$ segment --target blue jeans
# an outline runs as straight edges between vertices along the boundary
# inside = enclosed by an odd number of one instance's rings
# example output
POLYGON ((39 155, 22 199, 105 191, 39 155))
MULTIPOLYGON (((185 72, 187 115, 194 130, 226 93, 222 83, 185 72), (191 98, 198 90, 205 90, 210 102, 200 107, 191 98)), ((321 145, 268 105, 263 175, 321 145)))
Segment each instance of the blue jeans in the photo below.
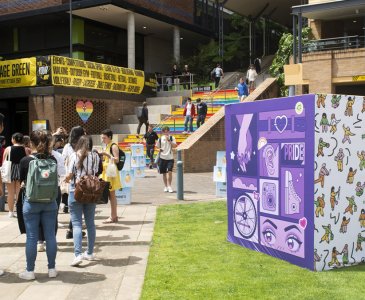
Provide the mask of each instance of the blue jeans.
MULTIPOLYGON (((74 192, 70 192, 69 195, 68 202, 73 228, 73 235, 75 256, 78 256, 82 254, 82 213, 84 213, 84 217, 87 230, 87 254, 89 255, 93 254, 93 250, 94 248, 96 235, 95 218, 95 212, 96 204, 84 204, 77 202, 74 198, 74 192)), ((71 185, 71 190, 74 190, 74 185, 71 185)))
POLYGON ((34 271, 36 256, 37 258, 37 244, 40 221, 42 222, 43 230, 47 245, 46 250, 48 261, 48 268, 51 269, 55 268, 55 262, 57 251, 57 246, 55 234, 55 224, 57 216, 58 208, 56 200, 50 203, 40 203, 30 202, 25 198, 23 206, 23 214, 26 230, 26 249, 27 271, 34 271))
POLYGON ((193 117, 192 119, 191 115, 186 115, 185 120, 184 127, 184 131, 187 131, 187 125, 189 121, 189 131, 192 132, 193 132, 193 117))

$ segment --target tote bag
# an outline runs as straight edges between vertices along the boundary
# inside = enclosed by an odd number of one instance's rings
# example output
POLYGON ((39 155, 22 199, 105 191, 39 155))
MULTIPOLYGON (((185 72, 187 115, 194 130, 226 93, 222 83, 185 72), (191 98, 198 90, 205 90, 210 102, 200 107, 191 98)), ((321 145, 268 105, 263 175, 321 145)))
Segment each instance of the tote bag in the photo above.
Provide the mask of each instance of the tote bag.
POLYGON ((6 157, 1 168, 1 173, 2 181, 5 183, 10 183, 11 181, 11 169, 12 163, 10 160, 11 151, 11 147, 8 147, 8 152, 6 157))

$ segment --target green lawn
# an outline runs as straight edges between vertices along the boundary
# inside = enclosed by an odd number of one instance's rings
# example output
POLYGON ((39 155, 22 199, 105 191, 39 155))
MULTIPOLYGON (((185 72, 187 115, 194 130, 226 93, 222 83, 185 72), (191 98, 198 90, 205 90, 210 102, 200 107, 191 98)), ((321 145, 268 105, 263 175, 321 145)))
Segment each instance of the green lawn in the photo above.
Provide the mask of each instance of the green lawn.
POLYGON ((158 299, 269 299, 365 299, 364 276, 365 266, 363 265, 322 272, 313 272, 290 264, 286 262, 255 251, 244 248, 226 241, 227 222, 226 201, 218 202, 162 206, 158 207, 152 247, 150 251, 147 270, 141 298, 145 300, 158 299))

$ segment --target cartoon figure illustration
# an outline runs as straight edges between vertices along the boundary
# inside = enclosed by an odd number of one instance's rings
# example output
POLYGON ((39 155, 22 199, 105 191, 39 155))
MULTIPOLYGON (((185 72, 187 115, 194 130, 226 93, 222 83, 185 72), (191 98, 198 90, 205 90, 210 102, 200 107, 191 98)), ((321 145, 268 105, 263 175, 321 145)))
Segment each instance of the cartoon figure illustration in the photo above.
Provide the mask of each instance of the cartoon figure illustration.
POLYGON ((325 107, 325 103, 324 101, 327 95, 325 94, 318 94, 318 98, 317 103, 318 108, 320 108, 320 104, 322 104, 323 107, 325 107))
POLYGON ((252 147, 252 137, 250 132, 249 129, 250 124, 253 117, 253 114, 245 114, 243 118, 240 133, 238 145, 237 158, 241 168, 244 173, 248 172, 247 171, 246 166, 251 159, 253 145, 252 147))
POLYGON ((361 112, 363 113, 365 110, 365 97, 363 97, 363 108, 361 112))
POLYGON ((365 181, 363 185, 362 186, 360 181, 359 183, 358 181, 356 189, 354 190, 356 190, 356 194, 357 196, 361 196, 363 193, 363 191, 365 187, 365 181))
POLYGON ((331 188, 331 196, 330 200, 332 212, 334 209, 335 205, 339 204, 338 203, 338 202, 335 197, 338 194, 339 197, 340 187, 339 187, 337 192, 335 192, 335 188, 333 185, 331 188))
POLYGON ((350 145, 351 143, 350 136, 354 136, 356 134, 351 133, 350 128, 351 127, 347 127, 346 129, 345 125, 343 125, 344 133, 344 140, 343 138, 342 143, 345 143, 347 140, 350 145))
POLYGON ((322 133, 325 132, 327 132, 329 123, 327 119, 327 117, 326 113, 323 113, 322 116, 322 120, 321 118, 320 124, 322 127, 322 133))
POLYGON ((321 260, 318 254, 317 253, 317 249, 314 249, 314 271, 318 271, 316 269, 316 262, 319 262, 321 260))
POLYGON ((337 255, 341 254, 336 250, 336 247, 333 247, 332 254, 332 261, 329 263, 328 264, 329 268, 330 267, 335 263, 339 266, 340 264, 337 259, 337 255))
POLYGON ((329 175, 329 171, 326 169, 326 165, 327 164, 323 163, 319 173, 319 177, 316 181, 315 179, 315 183, 321 182, 321 185, 323 188, 324 184, 324 176, 328 176, 329 175))
POLYGON ((354 179, 354 175, 356 174, 357 170, 357 168, 354 172, 352 167, 351 166, 349 169, 349 171, 348 175, 347 180, 346 182, 350 184, 352 184, 354 179))
POLYGON ((315 213, 317 218, 318 216, 319 218, 319 213, 323 216, 324 216, 323 209, 325 206, 324 195, 322 192, 322 197, 318 197, 316 202, 315 200, 314 204, 316 205, 316 208, 317 206, 315 213))
POLYGON ((348 254, 348 244, 345 244, 345 245, 341 253, 343 255, 342 262, 343 260, 343 265, 347 264, 349 263, 348 254))
POLYGON ((332 95, 332 99, 331 100, 332 106, 333 108, 337 108, 339 105, 340 99, 341 101, 341 96, 336 97, 338 96, 336 95, 332 95))
POLYGON ((361 233, 358 234, 357 243, 357 248, 355 249, 356 251, 360 250, 361 251, 363 250, 361 244, 364 240, 365 242, 365 237, 363 237, 362 238, 361 233))
POLYGON ((343 161, 345 154, 344 156, 343 150, 344 149, 340 148, 338 153, 334 159, 336 162, 337 160, 338 171, 342 172, 343 170, 343 161))
POLYGON ((354 196, 350 197, 352 198, 346 197, 346 198, 349 202, 349 204, 347 208, 345 210, 344 215, 346 212, 350 212, 351 216, 353 213, 353 207, 354 205, 354 209, 355 213, 357 211, 357 207, 355 202, 354 200, 354 196))
POLYGON ((359 221, 360 221, 361 228, 365 227, 365 209, 361 209, 361 213, 359 217, 359 221))
POLYGON ((347 231, 347 225, 350 221, 350 218, 346 220, 346 218, 344 215, 343 220, 341 224, 340 233, 346 233, 347 231))
POLYGON ((328 226, 326 226, 322 225, 322 226, 325 230, 325 234, 324 235, 321 239, 320 243, 324 241, 326 241, 329 245, 330 240, 333 240, 334 236, 331 230, 331 226, 329 223, 328 226))
POLYGON ((330 124, 331 128, 330 133, 332 132, 334 135, 337 130, 337 124, 342 120, 336 120, 335 115, 336 114, 332 114, 331 116, 331 120, 330 124))
POLYGON ((360 170, 363 170, 363 167, 365 167, 365 151, 361 151, 361 153, 360 155, 358 151, 357 153, 357 157, 358 156, 360 160, 360 165, 359 163, 360 170))
POLYGON ((323 150, 323 146, 324 147, 328 148, 329 147, 329 143, 323 142, 323 140, 321 137, 319 140, 318 149, 317 158, 320 155, 324 156, 323 150))
POLYGON ((348 97, 348 101, 346 105, 345 116, 353 116, 353 111, 352 107, 355 101, 355 96, 352 100, 351 97, 348 97))

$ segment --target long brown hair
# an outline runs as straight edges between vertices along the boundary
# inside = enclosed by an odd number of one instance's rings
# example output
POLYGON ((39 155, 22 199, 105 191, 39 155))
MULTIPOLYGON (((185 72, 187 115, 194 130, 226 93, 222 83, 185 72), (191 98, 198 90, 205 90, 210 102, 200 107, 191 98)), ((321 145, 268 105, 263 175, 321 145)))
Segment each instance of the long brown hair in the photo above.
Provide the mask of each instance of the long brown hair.
POLYGON ((36 130, 30 133, 30 141, 32 142, 32 146, 35 151, 39 154, 42 154, 51 155, 52 151, 53 144, 52 140, 52 136, 50 132, 45 130, 36 130))
POLYGON ((79 158, 78 168, 82 168, 84 160, 92 150, 93 146, 93 142, 91 136, 87 135, 82 135, 84 136, 81 136, 76 146, 75 151, 76 152, 80 151, 81 153, 80 157, 79 158))

